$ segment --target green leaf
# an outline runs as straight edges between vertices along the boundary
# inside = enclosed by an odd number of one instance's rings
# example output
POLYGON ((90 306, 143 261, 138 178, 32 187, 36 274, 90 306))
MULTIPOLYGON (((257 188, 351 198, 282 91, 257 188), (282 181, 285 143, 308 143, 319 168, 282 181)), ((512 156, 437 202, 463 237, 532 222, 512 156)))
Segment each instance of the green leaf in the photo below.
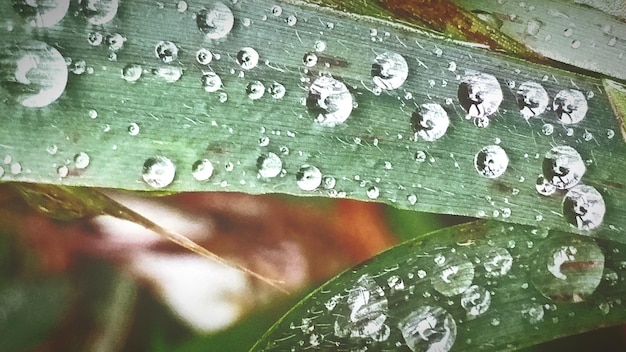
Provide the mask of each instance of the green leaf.
MULTIPOLYGON (((170 5, 160 7, 146 1, 121 2, 112 21, 95 26, 91 24, 103 18, 73 3, 60 23, 37 29, 5 2, 2 12, 11 30, 0 32, 3 82, 25 89, 1 91, 7 123, 0 132, 0 147, 5 155, 2 180, 74 186, 103 187, 143 191, 237 191, 256 194, 276 192, 306 196, 344 197, 388 203, 403 209, 498 219, 502 221, 587 233, 624 242, 626 192, 622 179, 626 150, 623 141, 609 136, 619 130, 601 80, 527 62, 378 19, 355 16, 301 3, 244 2, 212 9, 235 21, 232 30, 217 40, 214 27, 197 27, 206 15, 201 4, 190 4, 183 12, 170 5), (563 209, 564 191, 545 198, 535 191, 535 181, 542 172, 545 154, 556 145, 572 146, 581 156, 587 170, 581 182, 598 190, 606 205, 606 215, 593 218, 601 226, 591 232, 563 209), (577 91, 577 103, 589 105, 584 120, 569 124, 570 113, 560 122, 550 100, 547 111, 525 120, 520 112, 518 92, 525 82, 542 85, 550 99, 577 91), (375 57, 386 52, 380 59, 405 57, 409 77, 400 87, 383 74, 376 85, 371 74, 382 70, 375 57), (488 173, 494 171, 481 149, 495 144, 505 151, 510 163, 502 176, 487 179, 477 172, 475 162, 488 173), (486 79, 483 94, 503 94, 501 105, 473 104, 463 97, 476 79, 486 79), (436 141, 427 122, 419 123, 419 116, 444 112, 449 116, 450 126, 436 141), (204 66, 195 59, 200 48, 211 50, 213 61, 204 66), (336 84, 338 101, 325 99, 329 82, 336 84), (252 48, 261 56, 256 66, 248 70, 253 54, 252 48), (72 60, 64 91, 64 62, 72 60), (131 79, 133 72, 142 76, 132 83, 121 76, 131 79), (176 59, 170 56, 173 44, 179 51, 176 59), (215 75, 221 76, 221 85, 212 86, 215 75), (280 97, 279 82, 287 93, 280 97), (476 124, 491 124, 486 128, 476 128, 476 124), (341 115, 351 111, 344 123, 341 115), (261 83, 267 91, 261 97, 261 83)), ((565 109, 571 109, 571 102, 560 100, 565 109)), ((525 114, 540 112, 525 107, 525 114)), ((51 14, 40 9, 42 19, 51 14)))
POLYGON ((626 312, 620 307, 626 288, 623 276, 626 260, 624 244, 535 228, 490 221, 480 221, 440 230, 420 239, 405 242, 338 276, 322 286, 299 303, 267 332, 251 351, 325 350, 340 351, 368 350, 421 351, 510 350, 624 321, 626 312))

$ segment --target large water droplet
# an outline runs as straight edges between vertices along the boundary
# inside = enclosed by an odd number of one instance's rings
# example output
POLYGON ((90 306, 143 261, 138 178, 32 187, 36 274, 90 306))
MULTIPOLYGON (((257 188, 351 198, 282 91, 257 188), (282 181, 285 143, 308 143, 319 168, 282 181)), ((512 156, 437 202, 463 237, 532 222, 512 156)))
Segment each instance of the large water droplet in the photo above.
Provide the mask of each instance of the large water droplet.
POLYGON ((504 149, 497 145, 491 145, 483 148, 475 155, 474 162, 475 168, 480 175, 489 178, 496 178, 504 174, 508 166, 509 159, 504 149))
POLYGON ((367 275, 363 275, 359 279, 354 287, 349 290, 346 305, 337 305, 334 312, 337 316, 334 326, 334 332, 336 336, 341 337, 364 338, 373 338, 378 341, 384 340, 388 334, 389 328, 384 323, 387 318, 388 308, 388 301, 382 289, 372 278, 367 275))
POLYGON ((432 278, 431 282, 435 290, 444 295, 449 297, 454 296, 463 292, 468 288, 469 288, 474 278, 474 267, 472 263, 466 260, 454 260, 450 262, 449 261, 442 267, 437 269, 432 278))
POLYGON ((13 0, 13 8, 26 22, 35 27, 49 27, 53 26, 63 19, 69 8, 70 0, 13 0))
POLYGON ((42 42, 33 40, 17 44, 2 45, 0 63, 0 85, 21 104, 26 107, 38 108, 47 106, 59 98, 64 91, 68 78, 68 72, 65 60, 58 50, 42 42))
POLYGON ((119 0, 79 0, 81 11, 86 18, 89 23, 93 25, 101 25, 105 24, 109 22, 116 16, 119 4, 119 0))
POLYGON ((421 104, 412 115, 412 125, 417 135, 426 141, 434 141, 442 137, 446 132, 449 125, 449 118, 447 113, 440 104, 433 103, 421 104))
POLYGON ((193 163, 192 168, 192 176, 198 181, 205 181, 209 179, 213 175, 214 169, 213 165, 210 160, 205 158, 197 161, 193 163))
POLYGON ((322 173, 317 167, 310 165, 304 164, 306 165, 301 166, 296 175, 296 181, 299 188, 306 191, 310 191, 314 190, 319 187, 322 181, 322 173))
POLYGON ((257 166, 259 175, 264 178, 272 178, 277 176, 281 173, 282 169, 282 161, 275 153, 269 152, 262 155, 257 159, 257 166))
POLYGON ((214 72, 210 71, 203 74, 201 81, 202 86, 206 92, 214 92, 218 91, 221 87, 222 83, 220 76, 218 75, 214 72))
POLYGON ((177 46, 173 42, 169 41, 160 41, 155 48, 155 53, 156 57, 160 59, 165 63, 170 63, 173 61, 177 60, 178 56, 178 52, 179 50, 177 46))
POLYGON ((580 181, 586 170, 586 166, 579 153, 573 148, 569 146, 555 146, 546 153, 542 166, 544 177, 554 185, 557 189, 567 189, 572 187, 580 181))
POLYGON ((580 230, 591 230, 595 229, 601 225, 606 211, 606 206, 602 195, 593 187, 581 184, 570 189, 565 196, 563 202, 563 215, 568 222, 580 230))
POLYGON ((249 70, 257 66, 259 60, 259 56, 258 52, 254 49, 250 47, 243 47, 237 54, 236 60, 239 65, 245 70, 249 70))
POLYGON ((353 106, 353 99, 345 84, 331 77, 324 76, 316 79, 309 88, 309 93, 306 102, 307 107, 316 115, 316 121, 324 126, 332 127, 346 121, 352 112, 353 106))
POLYGON ((468 316, 473 317, 483 314, 489 309, 491 301, 491 295, 489 291, 483 287, 475 285, 471 285, 468 289, 464 291, 461 297, 461 305, 466 311, 468 316))
POLYGON ((588 108, 587 101, 583 93, 577 90, 571 89, 567 89, 558 92, 553 101, 553 110, 557 114, 557 118, 564 124, 572 124, 577 123, 583 120, 587 112, 588 108))
POLYGON ((397 89, 404 83, 408 76, 408 66, 404 57, 399 54, 392 52, 385 52, 376 56, 374 64, 372 65, 371 72, 374 84, 381 89, 390 90, 397 89))
POLYGON ((234 17, 232 11, 227 6, 220 2, 216 1, 211 4, 207 7, 199 11, 196 15, 196 22, 199 29, 210 39, 219 39, 225 37, 232 29, 234 25, 234 17))
POLYGON ((533 260, 534 268, 531 272, 531 280, 539 292, 546 297, 554 300, 574 302, 581 302, 593 293, 601 282, 605 259, 601 249, 593 239, 562 234, 554 234, 538 246, 533 260))
POLYGON ((156 156, 147 159, 144 163, 142 171, 142 177, 145 183, 154 188, 162 188, 171 184, 174 179, 176 171, 176 167, 172 161, 168 158, 163 156, 156 156))
POLYGON ((499 247, 490 250, 486 255, 482 262, 486 272, 486 277, 500 277, 506 275, 512 266, 513 259, 509 251, 504 248, 499 247))
POLYGON ((412 312, 398 323, 399 328, 409 349, 415 352, 446 352, 450 350, 455 341, 457 332, 455 321, 447 311, 440 307, 423 306, 412 312))
POLYGON ((523 118, 528 119, 542 114, 547 108, 549 101, 549 97, 547 92, 540 83, 529 81, 527 82, 523 82, 519 87, 516 93, 517 103, 523 118))
POLYGON ((503 100, 503 94, 500 85, 495 76, 480 72, 468 70, 463 78, 458 89, 458 97, 461 105, 467 113, 469 117, 488 117, 495 113, 503 100))

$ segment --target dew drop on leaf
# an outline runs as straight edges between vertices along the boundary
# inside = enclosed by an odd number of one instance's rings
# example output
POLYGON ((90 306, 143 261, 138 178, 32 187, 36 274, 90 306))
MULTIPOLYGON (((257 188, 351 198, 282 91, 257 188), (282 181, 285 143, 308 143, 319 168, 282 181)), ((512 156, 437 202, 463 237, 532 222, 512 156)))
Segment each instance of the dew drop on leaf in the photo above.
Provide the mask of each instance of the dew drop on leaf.
POLYGON ((210 160, 205 158, 206 159, 200 159, 193 163, 192 168, 192 175, 196 181, 205 181, 209 179, 213 175, 214 169, 213 165, 210 160))
POLYGON ((518 106, 521 114, 523 118, 528 119, 542 114, 547 108, 549 101, 549 97, 547 92, 540 83, 529 81, 521 84, 517 90, 516 95, 518 106))
POLYGON ((277 176, 281 173, 282 169, 282 162, 280 158, 275 153, 269 152, 260 156, 257 160, 257 164, 258 173, 261 177, 266 178, 272 178, 277 176))
POLYGON ((243 47, 237 54, 236 58, 237 62, 241 67, 242 69, 247 70, 254 69, 252 68, 256 67, 259 61, 259 56, 258 52, 254 49, 250 47, 243 47))
POLYGON ((457 332, 455 320, 452 317, 446 310, 440 307, 422 306, 410 313, 398 322, 398 327, 401 332, 406 344, 411 351, 418 352, 446 352, 450 350, 454 344, 457 332))
POLYGON ((196 53, 196 60, 199 64, 204 65, 208 65, 212 60, 213 59, 213 55, 210 50, 209 50, 205 48, 200 48, 196 53))
POLYGON ((104 39, 103 35, 99 32, 90 32, 87 37, 87 40, 89 44, 93 46, 97 46, 101 45, 104 39))
POLYGON ((408 76, 408 66, 404 57, 399 54, 392 52, 385 52, 376 56, 374 64, 372 65, 371 72, 374 84, 381 89, 388 90, 398 89, 406 80, 408 76))
POLYGON ((87 168, 90 163, 90 158, 88 154, 84 152, 80 152, 74 156, 74 163, 76 168, 79 169, 83 169, 87 168))
POLYGON ((579 153, 573 147, 561 145, 554 147, 547 152, 544 158, 542 166, 543 176, 558 189, 567 189, 572 187, 578 183, 585 173, 586 167, 579 153))
POLYGON ((493 278, 496 277, 501 277, 507 274, 512 267, 513 259, 511 255, 507 249, 501 247, 497 247, 492 249, 487 253, 482 261, 484 268, 486 272, 485 276, 493 278))
POLYGON ((322 76, 316 79, 310 86, 308 96, 306 100, 306 104, 309 109, 316 117, 316 121, 324 126, 333 127, 346 121, 352 112, 353 106, 353 99, 345 84, 331 77, 322 76))
POLYGON ((252 100, 256 100, 261 98, 264 95, 265 91, 265 87, 262 82, 258 81, 252 81, 247 85, 246 89, 246 93, 248 97, 252 100))
POLYGON ((472 263, 466 260, 452 260, 446 262, 448 263, 436 270, 431 279, 431 283, 434 289, 443 295, 449 297, 454 296, 463 292, 470 286, 474 278, 474 267, 472 263))
POLYGON ((141 77, 143 70, 141 65, 137 64, 127 64, 122 70, 122 78, 127 81, 130 82, 136 82, 141 77))
POLYGON ((553 111, 556 113, 558 120, 564 124, 572 124, 580 122, 584 119, 588 109, 587 101, 584 95, 581 91, 572 89, 566 89, 558 92, 553 101, 553 111))
POLYGON ((531 324, 536 324, 542 321, 544 316, 544 309, 542 305, 538 303, 532 303, 528 304, 524 304, 521 313, 523 318, 531 324))
POLYGON ((95 25, 102 25, 107 23, 114 19, 117 13, 119 5, 119 0, 79 0, 80 8, 82 13, 90 24, 95 25))
POLYGON ((152 72, 156 77, 168 83, 172 83, 177 82, 181 78, 183 74, 183 70, 178 67, 171 67, 161 67, 153 69, 152 72))
POLYGON ((282 8, 280 6, 276 5, 273 5, 270 10, 271 14, 277 17, 281 15, 282 13, 282 8))
POLYGON ((322 174, 320 170, 316 167, 311 165, 306 164, 302 165, 296 174, 296 182, 298 186, 301 190, 307 191, 311 191, 317 189, 320 185, 322 181, 322 174))
POLYGON ((371 199, 376 199, 379 197, 380 193, 379 188, 375 186, 371 186, 367 191, 366 193, 368 198, 371 199))
POLYGON ((539 175, 536 181, 536 185, 535 186, 538 193, 544 196, 550 196, 555 193, 557 189, 555 185, 549 180, 544 177, 543 175, 539 175))
POLYGON ((286 92, 285 86, 277 82, 273 82, 268 89, 268 92, 272 98, 277 99, 281 99, 285 96, 286 92))
POLYGON ((303 57, 303 64, 307 67, 313 67, 317 64, 318 60, 318 56, 314 53, 312 52, 308 52, 310 53, 306 53, 303 57))
POLYGON ((475 117, 488 117, 495 113, 503 100, 503 93, 499 83, 496 78, 492 75, 476 71, 468 70, 460 83, 458 90, 458 94, 459 102, 470 118, 475 117))
POLYGON ((200 31, 202 31, 208 39, 219 39, 224 37, 230 33, 234 25, 234 16, 231 10, 221 2, 217 1, 212 3, 207 7, 199 11, 196 15, 196 23, 200 31))
POLYGON ((173 182, 176 172, 176 167, 172 161, 168 158, 163 156, 156 156, 147 159, 144 163, 142 171, 142 177, 145 183, 154 188, 162 188, 168 186, 173 182))
POLYGON ((170 63, 173 61, 177 60, 178 56, 178 52, 179 50, 177 46, 173 42, 169 41, 160 41, 155 47, 155 53, 156 57, 160 59, 165 63, 170 63))
POLYGON ((204 90, 209 93, 218 91, 221 87, 222 83, 220 76, 218 75, 214 72, 210 71, 203 74, 201 78, 201 83, 204 90))
POLYGON ((468 316, 475 317, 485 313, 489 309, 491 301, 491 295, 489 291, 481 286, 473 285, 463 292, 460 299, 461 305, 466 311, 468 316))
POLYGON ((419 106, 412 115, 412 124, 416 135, 426 141, 434 141, 442 137, 446 132, 449 126, 449 118, 447 113, 440 104, 432 103, 427 103, 419 106))
POLYGON ((140 131, 140 128, 138 124, 133 122, 129 125, 128 130, 129 135, 134 136, 138 135, 140 131))
POLYGON ((475 156, 474 161, 474 165, 477 172, 482 176, 489 178, 497 178, 504 174, 508 166, 509 159, 504 149, 497 145, 491 145, 482 148, 475 156))
POLYGON ((595 229, 601 225, 606 211, 606 206, 603 197, 594 187, 582 184, 573 187, 567 192, 563 200, 563 214, 568 223, 580 230, 591 230, 595 229))
POLYGON ((41 28, 52 27, 63 19, 67 13, 70 4, 70 0, 49 0, 45 1, 21 0, 13 0, 13 10, 17 13, 28 23, 32 26, 41 28))

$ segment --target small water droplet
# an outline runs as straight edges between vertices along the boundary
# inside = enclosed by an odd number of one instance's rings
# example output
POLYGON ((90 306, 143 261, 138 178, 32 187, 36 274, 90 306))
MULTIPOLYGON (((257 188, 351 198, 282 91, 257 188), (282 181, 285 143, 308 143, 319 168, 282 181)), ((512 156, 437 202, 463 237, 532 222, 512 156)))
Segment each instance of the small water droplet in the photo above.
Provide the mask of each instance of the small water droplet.
POLYGON ((325 189, 332 189, 335 187, 336 183, 336 179, 334 177, 328 176, 324 176, 322 182, 322 187, 325 189))
POLYGON ((273 5, 270 10, 271 14, 277 17, 281 15, 282 13, 282 8, 280 6, 276 5, 273 5))
POLYGON ((178 12, 183 13, 188 9, 188 3, 185 1, 179 1, 176 7, 178 12))
POLYGON ((281 99, 285 96, 286 92, 285 88, 282 84, 277 82, 273 82, 268 89, 268 92, 272 98, 277 99, 281 99))
POLYGON ((426 153, 423 151, 417 151, 415 154, 415 161, 420 163, 425 161, 427 157, 426 153))
POLYGON ((209 50, 205 48, 200 48, 196 53, 196 60, 199 64, 204 65, 208 65, 212 60, 213 59, 213 55, 210 50, 209 50))
POLYGON ((440 307, 422 306, 410 313, 398 322, 398 327, 401 332, 406 344, 411 351, 417 352, 421 351, 440 352, 446 352, 450 350, 454 344, 457 334, 456 323, 453 318, 447 311, 440 307))
POLYGON ((272 178, 277 176, 281 173, 282 169, 282 161, 275 153, 269 152, 261 155, 257 160, 257 165, 258 173, 261 177, 266 178, 272 178))
POLYGON ((90 158, 88 154, 84 152, 80 152, 74 156, 74 163, 76 168, 79 169, 83 169, 87 168, 90 163, 90 158))
POLYGON ((368 198, 372 199, 376 199, 378 198, 380 193, 379 188, 375 186, 371 186, 367 191, 366 193, 368 198))
POLYGON ((375 61, 371 68, 371 76, 372 74, 374 84, 381 89, 388 90, 398 89, 406 80, 408 76, 408 66, 406 61, 403 56, 394 52, 385 52, 376 56, 375 61))
POLYGON ((246 93, 248 97, 252 100, 256 100, 261 98, 264 95, 265 91, 265 87, 262 82, 258 81, 252 81, 247 85, 246 89, 246 93))
POLYGON ((606 211, 606 206, 603 197, 594 187, 585 185, 577 185, 570 189, 565 196, 563 202, 563 215, 568 222, 580 230, 591 230, 595 229, 601 225, 606 211))
POLYGON ((517 103, 523 118, 528 119, 542 114, 547 108, 549 101, 549 97, 547 92, 540 83, 528 81, 520 85, 516 93, 517 103))
POLYGON ((407 201, 408 201, 410 205, 415 205, 417 203, 418 199, 416 195, 414 194, 409 194, 407 197, 407 201))
POLYGON ((259 60, 259 56, 258 52, 254 49, 250 47, 243 47, 237 54, 236 60, 239 65, 245 70, 249 70, 257 66, 259 60))
POLYGON ((152 74, 156 76, 156 78, 160 79, 168 83, 173 83, 179 81, 183 74, 182 68, 176 67, 171 67, 162 67, 156 68, 152 70, 152 74))
POLYGON ((449 297, 457 295, 465 291, 471 284, 474 278, 474 267, 472 263, 466 260, 454 258, 451 260, 446 260, 446 264, 436 271, 431 279, 431 281, 433 288, 443 295, 449 297))
POLYGON ((90 32, 87 37, 87 40, 89 44, 93 46, 97 46, 101 45, 104 39, 104 36, 99 32, 90 32))
POLYGON ((178 53, 179 49, 173 42, 169 41, 160 41, 155 47, 155 56, 160 59, 165 63, 170 63, 178 59, 178 53))
POLYGON ((142 171, 142 177, 145 183, 154 188, 162 188, 171 184, 174 179, 176 171, 176 167, 172 161, 168 158, 163 156, 156 156, 147 159, 144 163, 142 171))
POLYGON ((542 321, 544 316, 544 309, 542 305, 537 303, 531 303, 529 304, 525 304, 522 309, 522 317, 526 320, 531 324, 536 324, 542 321))
POLYGON ((310 86, 308 96, 306 100, 306 104, 310 111, 316 115, 316 121, 324 126, 333 127, 346 121, 352 112, 353 106, 353 99, 345 84, 331 77, 322 76, 316 79, 310 86))
POLYGON ((449 124, 449 118, 447 113, 440 104, 433 103, 421 104, 412 115, 412 124, 417 136, 421 137, 424 141, 434 141, 442 137, 447 131, 449 124))
POLYGON ((214 169, 213 165, 210 160, 206 159, 200 159, 193 163, 192 168, 192 176, 198 181, 205 181, 209 179, 213 175, 214 169))
POLYGON ((462 307, 466 310, 468 316, 475 317, 485 313, 489 309, 491 301, 491 295, 489 291, 483 287, 475 285, 472 285, 462 294, 460 302, 462 307))
POLYGON ((543 175, 539 175, 536 182, 536 191, 540 194, 544 196, 550 196, 556 192, 557 188, 550 180, 546 179, 543 175))
POLYGON ((474 163, 475 168, 480 175, 489 178, 497 178, 504 174, 508 166, 509 159, 503 148, 497 145, 491 145, 482 148, 475 156, 474 163))
POLYGON ((90 24, 98 26, 103 25, 109 22, 115 18, 119 5, 119 0, 83 0, 79 2, 82 13, 90 24))
POLYGON ((310 165, 304 164, 306 165, 301 166, 296 175, 296 180, 298 187, 302 190, 307 191, 311 191, 317 189, 320 185, 322 181, 322 173, 317 167, 310 165))
POLYGON ((297 22, 297 17, 293 15, 291 15, 287 17, 286 22, 288 26, 294 26, 297 22))
POLYGON ((552 135, 554 131, 554 125, 550 124, 551 123, 547 123, 542 126, 542 133, 547 136, 552 135))
POLYGON ((566 89, 558 92, 553 101, 553 110, 556 113, 558 120, 564 124, 572 124, 580 122, 584 119, 588 109, 587 101, 584 95, 581 91, 573 89, 566 89))
POLYGON ((127 64, 122 70, 122 78, 127 81, 130 82, 136 82, 141 76, 143 72, 142 66, 138 64, 127 64))
POLYGON ((221 39, 230 33, 234 25, 234 16, 231 10, 221 2, 217 1, 212 3, 205 8, 199 11, 196 15, 196 23, 200 31, 202 31, 208 39, 221 39))
POLYGON ((497 247, 490 250, 485 256, 483 260, 483 265, 486 271, 485 277, 501 277, 507 274, 512 267, 513 259, 511 255, 507 249, 501 247, 497 247))
POLYGON ((69 0, 52 0, 44 1, 22 0, 13 0, 13 9, 28 23, 32 26, 41 28, 52 27, 64 18, 69 8, 70 2, 69 0))
POLYGON ((125 42, 126 42, 127 38, 118 33, 113 33, 115 34, 108 34, 105 39, 105 41, 109 49, 110 50, 114 52, 122 49, 125 42))
POLYGON ((201 79, 201 83, 203 88, 205 91, 210 93, 218 91, 221 88, 222 84, 221 77, 214 72, 210 71, 204 73, 201 79))
POLYGON ((314 43, 314 50, 317 52, 323 52, 326 48, 326 44, 324 41, 318 40, 314 43))
POLYGON ((128 132, 131 136, 135 136, 139 134, 140 130, 140 128, 138 124, 136 123, 131 123, 128 128, 128 132))
POLYGON ((458 97, 461 105, 467 113, 469 117, 488 117, 495 113, 503 100, 503 92, 496 78, 492 75, 480 72, 468 70, 460 83, 458 90, 458 97))
POLYGON ((69 168, 65 165, 63 165, 57 168, 57 175, 62 178, 63 178, 67 177, 69 173, 69 168))
POLYGON ((307 67, 312 67, 316 65, 318 61, 318 58, 316 54, 312 52, 308 52, 310 53, 306 53, 303 57, 303 64, 307 67))
POLYGON ((542 166, 544 177, 558 189, 567 189, 572 187, 578 183, 582 178, 586 170, 586 167, 580 155, 574 148, 567 146, 556 146, 546 153, 542 166))

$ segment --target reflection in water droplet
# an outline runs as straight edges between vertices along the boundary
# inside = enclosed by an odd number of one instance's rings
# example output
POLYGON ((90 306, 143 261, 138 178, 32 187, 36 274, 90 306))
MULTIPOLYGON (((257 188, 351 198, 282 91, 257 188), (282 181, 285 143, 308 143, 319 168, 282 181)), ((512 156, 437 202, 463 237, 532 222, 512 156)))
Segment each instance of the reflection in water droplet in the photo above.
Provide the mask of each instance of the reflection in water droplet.
POLYGON ((416 135, 427 141, 434 141, 442 137, 447 131, 449 124, 449 118, 447 113, 440 104, 433 103, 421 104, 412 115, 412 124, 415 131, 416 135))
POLYGON ((90 162, 90 158, 88 154, 84 152, 80 152, 74 156, 74 160, 75 166, 78 169, 84 169, 88 166, 90 162))
POLYGON ((127 64, 122 70, 122 78, 125 80, 129 82, 134 82, 138 80, 141 76, 143 71, 142 66, 138 64, 127 64))
POLYGON ((557 114, 557 118, 564 124, 572 124, 577 123, 583 120, 587 112, 588 108, 587 101, 583 93, 580 91, 572 89, 567 89, 558 92, 553 101, 553 110, 557 114))
POLYGON ((513 259, 511 255, 508 250, 504 248, 499 247, 490 250, 486 255, 483 261, 483 265, 486 271, 486 277, 500 277, 506 275, 512 267, 513 259))
POLYGON ((544 316, 544 309, 542 305, 537 303, 532 303, 528 304, 525 304, 522 309, 522 315, 530 324, 534 324, 538 323, 542 321, 544 316))
POLYGON ((79 0, 81 11, 86 18, 89 23, 93 25, 101 25, 105 24, 109 22, 116 16, 119 4, 119 0, 79 0))
POLYGON ((253 81, 248 84, 246 88, 246 93, 249 98, 253 100, 255 100, 259 99, 263 96, 265 92, 265 88, 262 82, 258 81, 253 81))
POLYGON ((437 270, 431 280, 431 282, 435 290, 444 295, 449 297, 454 296, 463 292, 470 286, 474 278, 474 267, 472 263, 466 260, 451 261, 453 262, 447 261, 448 264, 437 270))
POLYGON ((268 88, 268 92, 271 96, 272 98, 276 99, 280 99, 284 97, 286 93, 286 89, 285 88, 282 84, 277 82, 273 82, 271 86, 268 88))
POLYGON ((70 0, 48 0, 44 1, 22 0, 13 0, 13 9, 27 22, 32 26, 37 27, 52 27, 64 18, 69 8, 70 0))
POLYGON ((203 65, 207 65, 212 61, 213 57, 211 51, 205 48, 200 48, 196 53, 196 60, 199 64, 203 65))
POLYGON ((341 337, 364 338, 372 338, 378 341, 384 341, 389 335, 389 327, 384 324, 387 318, 388 302, 383 290, 372 278, 367 275, 363 275, 357 281, 356 285, 349 290, 347 299, 345 305, 338 305, 335 309, 334 314, 336 314, 337 318, 334 324, 334 332, 336 336, 341 337))
POLYGON ((366 193, 368 198, 372 199, 376 199, 378 198, 380 193, 379 188, 375 186, 371 186, 367 191, 366 193))
POLYGON ((214 72, 211 71, 209 72, 204 73, 201 79, 201 83, 204 90, 209 93, 218 91, 221 87, 222 83, 220 76, 218 75, 214 72))
POLYGON ((546 297, 555 300, 573 302, 581 302, 594 293, 601 281, 605 260, 603 252, 593 239, 584 237, 558 233, 552 235, 538 246, 534 255, 533 263, 534 267, 531 271, 531 280, 539 292, 546 297))
POLYGON ((408 76, 408 66, 404 57, 399 54, 392 52, 384 52, 384 53, 377 55, 371 69, 371 76, 372 74, 374 84, 381 89, 390 90, 397 89, 404 83, 408 76))
POLYGON ((176 171, 176 167, 169 158, 162 156, 156 156, 147 159, 144 163, 142 171, 142 177, 145 183, 154 188, 162 188, 171 184, 174 179, 176 171))
POLYGON ((543 161, 542 168, 544 177, 554 185, 557 189, 567 189, 572 187, 580 181, 586 171, 586 167, 579 153, 573 148, 569 146, 556 146, 547 152, 543 161))
POLYGON ((316 65, 318 61, 318 58, 316 54, 312 52, 308 52, 310 53, 306 53, 303 58, 303 62, 306 67, 312 67, 316 65))
POLYGON ((409 314, 398 323, 399 328, 409 349, 415 352, 446 352, 451 349, 455 341, 457 332, 456 327, 456 323, 450 314, 441 307, 422 306, 409 314))
POLYGON ((310 111, 316 115, 316 121, 324 126, 333 127, 346 121, 352 112, 353 106, 353 99, 345 84, 331 77, 322 76, 316 79, 309 88, 309 93, 306 100, 306 104, 310 111))
POLYGON ((554 125, 550 124, 551 123, 547 123, 542 126, 542 133, 547 136, 552 135, 554 131, 554 125))
POLYGON ((236 60, 239 65, 245 70, 249 70, 257 66, 259 60, 259 56, 258 52, 254 49, 250 47, 243 47, 237 54, 236 60))
POLYGON ((491 145, 483 148, 475 155, 474 162, 475 168, 480 175, 489 178, 496 178, 504 174, 508 166, 509 159, 504 149, 497 145, 491 145))
POLYGON ((42 42, 33 40, 11 45, 0 44, 0 66, 2 73, 0 85, 22 105, 26 107, 38 108, 47 106, 58 99, 64 91, 68 78, 68 71, 65 60, 58 50, 42 42))
POLYGON ((549 97, 547 92, 540 83, 529 81, 521 84, 516 93, 517 102, 522 116, 527 119, 540 115, 546 110, 549 102, 549 97))
POLYGON ((207 38, 212 39, 219 39, 225 37, 232 29, 234 25, 234 17, 232 11, 225 5, 219 1, 215 1, 205 8, 199 11, 196 15, 196 23, 200 31, 204 33, 207 38))
POLYGON ((602 195, 593 187, 585 185, 577 185, 570 189, 565 196, 563 202, 563 215, 568 222, 580 230, 591 230, 595 229, 601 225, 606 211, 606 206, 602 195))
POLYGON ((298 186, 301 190, 310 191, 314 190, 321 185, 322 177, 322 173, 317 167, 310 165, 304 164, 306 165, 301 166, 296 175, 296 181, 298 186))
POLYGON ((258 173, 261 177, 266 178, 272 178, 277 176, 281 173, 282 169, 282 161, 275 153, 269 152, 262 155, 257 159, 257 164, 258 173))
POLYGON ((178 48, 173 42, 169 41, 160 41, 155 48, 155 53, 156 57, 160 59, 165 63, 170 63, 178 58, 178 48))
POLYGON ((492 75, 475 71, 467 71, 460 84, 458 90, 458 97, 461 105, 467 113, 469 117, 488 117, 495 113, 503 99, 503 95, 502 90, 496 78, 492 75))
POLYGON ((210 160, 206 159, 197 160, 197 161, 193 163, 192 168, 192 176, 198 181, 205 181, 209 179, 213 174, 214 169, 213 165, 210 160))
POLYGON ((544 177, 543 175, 539 175, 536 182, 536 191, 540 194, 544 196, 550 196, 555 193, 557 189, 555 185, 544 177))
POLYGON ((483 287, 472 285, 462 294, 460 302, 462 307, 466 310, 468 316, 474 317, 485 313, 489 309, 491 301, 491 295, 489 291, 483 287))

